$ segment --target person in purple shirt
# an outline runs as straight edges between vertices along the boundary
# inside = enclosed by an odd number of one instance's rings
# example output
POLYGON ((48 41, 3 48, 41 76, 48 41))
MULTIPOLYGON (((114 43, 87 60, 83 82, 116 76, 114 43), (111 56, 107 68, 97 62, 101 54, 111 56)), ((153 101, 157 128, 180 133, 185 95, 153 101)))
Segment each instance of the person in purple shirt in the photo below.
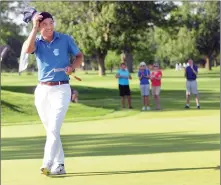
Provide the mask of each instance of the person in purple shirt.
POLYGON ((141 62, 140 65, 138 73, 138 76, 140 81, 140 85, 141 95, 143 98, 143 104, 142 111, 149 110, 150 110, 149 101, 149 90, 150 92, 149 85, 150 72, 149 69, 147 67, 145 62, 141 62))
POLYGON ((200 109, 199 98, 198 92, 197 81, 196 82, 198 72, 198 68, 197 66, 193 64, 193 60, 191 59, 189 59, 188 62, 189 66, 188 67, 187 66, 185 70, 186 84, 186 104, 185 108, 187 109, 190 108, 190 95, 193 94, 195 95, 196 101, 196 105, 198 109, 200 109))

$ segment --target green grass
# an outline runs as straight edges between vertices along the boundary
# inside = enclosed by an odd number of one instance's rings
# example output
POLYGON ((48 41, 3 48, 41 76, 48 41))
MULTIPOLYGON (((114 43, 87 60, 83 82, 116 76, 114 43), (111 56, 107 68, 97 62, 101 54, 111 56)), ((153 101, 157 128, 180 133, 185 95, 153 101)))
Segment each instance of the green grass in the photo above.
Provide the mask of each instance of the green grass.
POLYGON ((67 175, 45 177, 38 172, 41 165, 45 140, 45 131, 38 118, 34 105, 33 91, 37 82, 37 74, 32 75, 2 74, 2 98, 1 161, 2 168, 1 181, 2 185, 58 185, 62 184, 69 185, 183 185, 220 185, 219 171, 216 167, 219 165, 220 135, 219 115, 220 103, 219 68, 208 73, 201 69, 198 81, 202 110, 196 110, 194 99, 192 98, 192 109, 184 111, 185 85, 185 80, 182 73, 169 70, 164 71, 163 87, 161 99, 164 110, 160 112, 141 112, 140 93, 138 87, 138 81, 134 73, 131 83, 134 110, 121 110, 117 87, 117 82, 111 73, 102 78, 90 71, 88 75, 78 73, 82 78, 83 82, 71 81, 72 85, 80 92, 80 103, 71 105, 61 131, 66 160, 65 159, 67 175))
MULTIPOLYGON (((140 94, 138 82, 136 74, 133 74, 133 79, 131 82, 132 98, 132 102, 135 109, 129 112, 123 111, 121 109, 118 93, 117 85, 117 81, 113 76, 115 74, 109 74, 102 78, 98 76, 93 72, 89 72, 88 76, 82 73, 78 74, 82 79, 82 83, 72 79, 70 84, 80 92, 80 104, 71 104, 66 117, 66 121, 73 122, 98 119, 103 119, 127 116, 137 114, 140 112, 141 104, 140 94)), ((2 98, 1 102, 2 106, 2 125, 27 124, 32 124, 39 123, 39 119, 34 104, 34 98, 33 94, 37 83, 37 74, 32 75, 22 74, 22 76, 18 76, 17 74, 2 73, 2 98)), ((164 78, 162 87, 161 100, 164 111, 183 111, 185 92, 185 80, 181 71, 177 72, 173 70, 168 70, 163 72, 164 78)), ((219 89, 219 70, 218 68, 208 74, 206 71, 200 71, 199 79, 198 79, 201 103, 203 110, 219 110, 219 96, 220 98, 219 89)))

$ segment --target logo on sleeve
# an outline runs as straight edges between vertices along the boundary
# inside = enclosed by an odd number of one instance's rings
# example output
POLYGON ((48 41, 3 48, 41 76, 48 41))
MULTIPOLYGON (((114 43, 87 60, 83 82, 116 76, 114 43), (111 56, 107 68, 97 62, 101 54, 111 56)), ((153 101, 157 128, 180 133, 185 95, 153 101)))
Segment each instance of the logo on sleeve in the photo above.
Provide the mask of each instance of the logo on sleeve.
POLYGON ((55 56, 58 56, 59 54, 59 49, 54 49, 53 53, 54 53, 55 56))

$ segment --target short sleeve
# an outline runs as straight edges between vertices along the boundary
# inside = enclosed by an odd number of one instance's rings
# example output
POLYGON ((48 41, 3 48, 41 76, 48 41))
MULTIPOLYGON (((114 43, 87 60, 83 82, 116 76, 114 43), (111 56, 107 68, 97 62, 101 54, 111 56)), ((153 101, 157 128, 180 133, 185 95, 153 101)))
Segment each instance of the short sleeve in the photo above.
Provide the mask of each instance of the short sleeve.
POLYGON ((80 51, 74 40, 71 36, 68 36, 68 52, 74 56, 76 56, 80 51))
POLYGON ((150 73, 150 70, 148 68, 147 70, 147 74, 149 77, 150 73))

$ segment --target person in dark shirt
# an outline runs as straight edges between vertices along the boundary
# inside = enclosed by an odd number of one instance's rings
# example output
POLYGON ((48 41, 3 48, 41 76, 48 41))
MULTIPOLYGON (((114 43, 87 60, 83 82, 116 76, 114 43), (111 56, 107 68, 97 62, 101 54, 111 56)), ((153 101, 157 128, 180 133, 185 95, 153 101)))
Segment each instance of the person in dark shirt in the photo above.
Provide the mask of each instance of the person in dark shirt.
POLYGON ((185 108, 190 108, 190 95, 193 94, 195 95, 196 99, 196 105, 198 109, 200 109, 199 98, 197 85, 197 81, 196 81, 198 73, 198 68, 197 66, 193 64, 193 60, 191 59, 189 59, 188 62, 189 66, 188 67, 187 66, 185 70, 186 84, 186 104, 185 108))

